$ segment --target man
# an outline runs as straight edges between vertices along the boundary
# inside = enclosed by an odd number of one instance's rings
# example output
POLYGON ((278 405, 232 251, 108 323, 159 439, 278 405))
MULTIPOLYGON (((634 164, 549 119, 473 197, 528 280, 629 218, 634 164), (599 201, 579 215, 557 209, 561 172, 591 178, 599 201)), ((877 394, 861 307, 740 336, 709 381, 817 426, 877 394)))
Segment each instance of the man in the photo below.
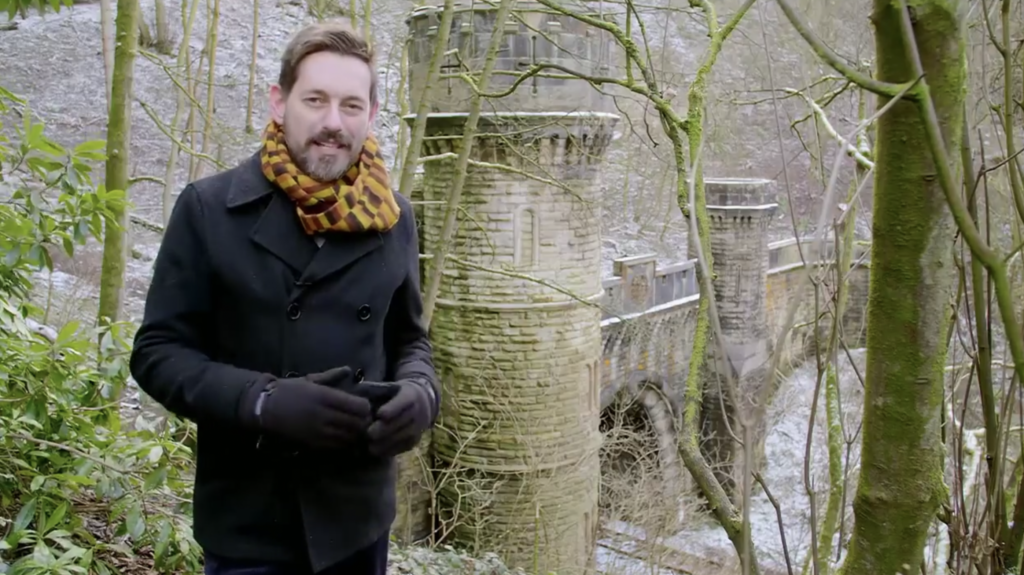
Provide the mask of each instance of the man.
POLYGON ((349 27, 334 23, 313 25, 300 31, 284 51, 278 84, 270 89, 271 117, 260 150, 235 168, 189 184, 178 197, 157 258, 142 323, 135 339, 130 371, 142 389, 172 412, 198 422, 194 528, 197 541, 204 547, 207 575, 385 574, 390 525, 395 515, 394 455, 413 448, 437 417, 439 396, 427 333, 421 323, 416 223, 408 200, 392 190, 371 127, 379 108, 372 50, 349 27), (364 391, 381 382, 392 383, 398 392, 375 412, 364 391))

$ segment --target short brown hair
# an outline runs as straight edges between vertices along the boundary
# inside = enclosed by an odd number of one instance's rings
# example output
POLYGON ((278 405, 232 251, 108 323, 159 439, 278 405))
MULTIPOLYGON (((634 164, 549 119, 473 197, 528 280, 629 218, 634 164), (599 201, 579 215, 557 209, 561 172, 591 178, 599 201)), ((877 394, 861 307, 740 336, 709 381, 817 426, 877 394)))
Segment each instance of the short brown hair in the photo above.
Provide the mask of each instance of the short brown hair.
POLYGON ((354 56, 366 63, 370 68, 371 75, 370 98, 371 105, 377 102, 377 77, 375 67, 375 54, 369 43, 344 20, 334 20, 311 24, 299 31, 288 44, 282 56, 278 84, 286 95, 290 92, 297 80, 299 66, 306 57, 317 52, 328 51, 344 56, 354 56))

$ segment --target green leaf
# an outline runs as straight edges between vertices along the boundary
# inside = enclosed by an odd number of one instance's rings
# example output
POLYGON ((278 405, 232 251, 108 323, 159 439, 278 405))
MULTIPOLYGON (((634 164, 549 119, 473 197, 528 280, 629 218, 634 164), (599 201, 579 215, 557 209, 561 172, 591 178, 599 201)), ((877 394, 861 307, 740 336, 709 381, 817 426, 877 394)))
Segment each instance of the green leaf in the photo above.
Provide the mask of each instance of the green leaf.
MULTIPOLYGON (((0 85, 0 99, 11 101, 17 104, 25 104, 26 100, 18 96, 4 88, 0 85)), ((0 0, 0 9, 3 9, 7 4, 3 3, 12 0, 0 0)))
POLYGON ((32 558, 39 566, 49 567, 53 565, 55 561, 55 559, 49 547, 40 539, 34 547, 32 558))
POLYGON ((38 475, 34 477, 30 484, 30 491, 33 492, 38 491, 43 484, 47 478, 45 475, 38 475))
POLYGON ((53 263, 52 258, 48 249, 44 245, 41 251, 42 262, 49 272, 53 272, 53 263))
POLYGON ((36 509, 37 501, 34 497, 28 501, 20 510, 15 519, 12 530, 16 532, 26 529, 34 517, 36 509))
POLYGON ((85 549, 79 547, 75 547, 70 549, 61 555, 58 559, 58 563, 68 563, 73 560, 81 557, 86 553, 85 549))
POLYGON ((76 333, 81 323, 77 320, 70 320, 62 327, 58 334, 56 345, 61 346, 74 338, 76 333))
POLYGON ((4 257, 3 263, 5 267, 11 268, 17 263, 20 258, 21 254, 21 247, 22 246, 18 245, 13 248, 7 251, 4 257))
POLYGON ((54 172, 63 168, 63 164, 60 162, 49 158, 34 156, 27 159, 26 163, 34 172, 42 177, 46 177, 49 173, 54 172))
POLYGON ((62 239, 63 248, 67 256, 73 258, 75 249, 74 248, 74 243, 71 237, 65 235, 62 239))
POLYGON ((145 531, 145 525, 139 505, 135 502, 130 509, 126 518, 125 527, 128 535, 134 540, 139 540, 145 531))
POLYGON ((29 250, 27 255, 27 259, 35 263, 41 263, 41 253, 42 249, 39 244, 33 244, 29 250))
POLYGON ((80 155, 82 154, 105 150, 106 146, 106 142, 101 139, 96 140, 91 140, 83 142, 75 146, 73 150, 74 155, 80 155))
POLYGON ((150 491, 163 484, 167 477, 168 473, 166 466, 161 466, 149 473, 146 478, 144 484, 144 491, 150 491))
POLYGON ((48 519, 41 533, 47 533, 56 526, 63 520, 68 508, 67 502, 63 502, 48 519))

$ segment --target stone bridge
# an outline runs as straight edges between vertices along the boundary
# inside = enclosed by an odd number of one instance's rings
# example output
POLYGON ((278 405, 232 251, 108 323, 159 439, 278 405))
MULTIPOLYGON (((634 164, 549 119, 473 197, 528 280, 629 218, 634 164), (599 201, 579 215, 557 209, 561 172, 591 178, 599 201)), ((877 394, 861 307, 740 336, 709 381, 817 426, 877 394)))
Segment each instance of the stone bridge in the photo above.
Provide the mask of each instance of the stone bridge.
MULTIPOLYGON (((678 489, 687 490, 686 473, 677 454, 675 418, 680 412, 695 333, 697 313, 701 296, 696 272, 698 265, 696 258, 659 267, 653 254, 614 260, 614 275, 603 280, 605 306, 601 323, 603 348, 599 408, 607 410, 617 401, 639 401, 659 436, 659 457, 667 481, 678 482, 678 489)), ((780 343, 780 378, 794 369, 813 348, 814 291, 806 286, 796 309, 792 328, 784 341, 779 341, 802 274, 807 272, 796 238, 769 243, 766 237, 742 234, 743 240, 753 240, 756 254, 746 253, 732 241, 734 234, 714 234, 711 239, 718 281, 713 282, 717 292, 729 289, 720 284, 730 282, 738 293, 744 283, 754 287, 739 297, 734 292, 730 301, 718 303, 724 338, 749 339, 760 338, 769 352, 780 343), (724 307, 738 310, 739 319, 730 325, 724 307)), ((868 264, 863 251, 855 251, 854 267, 848 279, 849 303, 843 325, 845 341, 854 346, 863 344, 864 316, 868 284, 868 264)), ((713 419, 719 410, 715 385, 705 377, 705 419, 713 419)), ((742 180, 707 181, 709 198, 724 187, 744 185, 742 180)), ((758 368, 740 389, 750 392, 764 380, 765 373, 758 368)), ((813 238, 802 238, 802 248, 808 259, 814 244, 813 238)), ((827 243, 825 255, 817 265, 834 263, 827 243)), ((713 219, 724 206, 708 205, 713 219)), ((759 357, 754 367, 767 368, 766 357, 759 357)), ((730 219, 729 224, 748 229, 748 223, 730 219)), ((733 370, 734 375, 744 375, 742 368, 733 370)), ((755 181, 744 184, 752 187, 763 183, 755 181)), ((822 317, 821 331, 829 326, 822 317)), ((719 476, 728 483, 731 478, 719 476)))
MULTIPOLYGON (((657 432, 661 473, 670 489, 684 490, 688 480, 677 456, 673 414, 678 413, 702 297, 693 259, 659 267, 651 255, 617 259, 612 277, 602 277, 600 188, 596 185, 619 118, 612 97, 581 80, 534 76, 510 90, 516 73, 544 61, 600 78, 617 75, 611 40, 606 32, 527 0, 520 0, 507 20, 498 23, 493 4, 457 1, 441 80, 425 87, 426 71, 441 23, 439 6, 418 7, 408 19, 411 110, 427 99, 426 135, 420 151, 424 171, 412 194, 419 226, 424 278, 432 274, 434 253, 449 248, 430 331, 442 390, 442 412, 432 436, 399 462, 399 514, 393 531, 402 539, 451 539, 475 551, 496 551, 510 563, 537 572, 573 575, 589 571, 597 542, 602 412, 620 401, 639 401, 657 432), (502 41, 489 91, 511 92, 489 100, 479 119, 451 242, 442 237, 450 194, 474 91, 458 75, 479 71, 494 29, 500 28, 502 41)), ((806 271, 796 240, 768 244, 767 227, 778 206, 772 181, 723 179, 705 182, 714 263, 713 300, 720 321, 722 354, 710 354, 701 381, 704 390, 703 431, 726 484, 733 478, 734 449, 723 430, 729 418, 717 378, 732 375, 743 394, 754 395, 769 378, 770 358, 778 345, 784 373, 808 351, 815 311, 812 291, 794 299, 796 282, 806 271), (792 302, 796 302, 796 326, 782 342, 778 336, 792 302)), ((851 297, 845 326, 848 343, 862 326, 868 267, 862 262, 850 273, 851 297)), ((832 256, 827 252, 807 265, 827 265, 832 256)))

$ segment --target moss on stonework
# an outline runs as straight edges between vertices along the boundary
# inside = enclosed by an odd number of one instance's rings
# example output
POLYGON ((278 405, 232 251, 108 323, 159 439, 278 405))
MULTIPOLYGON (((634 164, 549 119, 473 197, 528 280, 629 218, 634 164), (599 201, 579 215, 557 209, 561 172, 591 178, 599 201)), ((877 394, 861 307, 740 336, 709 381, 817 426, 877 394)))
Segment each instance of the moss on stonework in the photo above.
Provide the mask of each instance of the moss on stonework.
MULTIPOLYGON (((936 173, 920 111, 914 102, 900 101, 878 121, 874 209, 868 315, 866 385, 864 404, 862 466, 854 504, 855 528, 842 572, 847 575, 918 572, 927 532, 945 495, 942 476, 943 452, 939 428, 949 312, 947 308, 955 276, 952 258, 954 228, 936 173)), ((957 1, 948 0, 912 0, 916 40, 947 150, 953 150, 960 140, 966 71, 963 63, 964 45, 957 1)), ((888 0, 875 0, 872 18, 876 31, 877 79, 894 83, 912 80, 914 75, 902 37, 898 4, 888 0)))

